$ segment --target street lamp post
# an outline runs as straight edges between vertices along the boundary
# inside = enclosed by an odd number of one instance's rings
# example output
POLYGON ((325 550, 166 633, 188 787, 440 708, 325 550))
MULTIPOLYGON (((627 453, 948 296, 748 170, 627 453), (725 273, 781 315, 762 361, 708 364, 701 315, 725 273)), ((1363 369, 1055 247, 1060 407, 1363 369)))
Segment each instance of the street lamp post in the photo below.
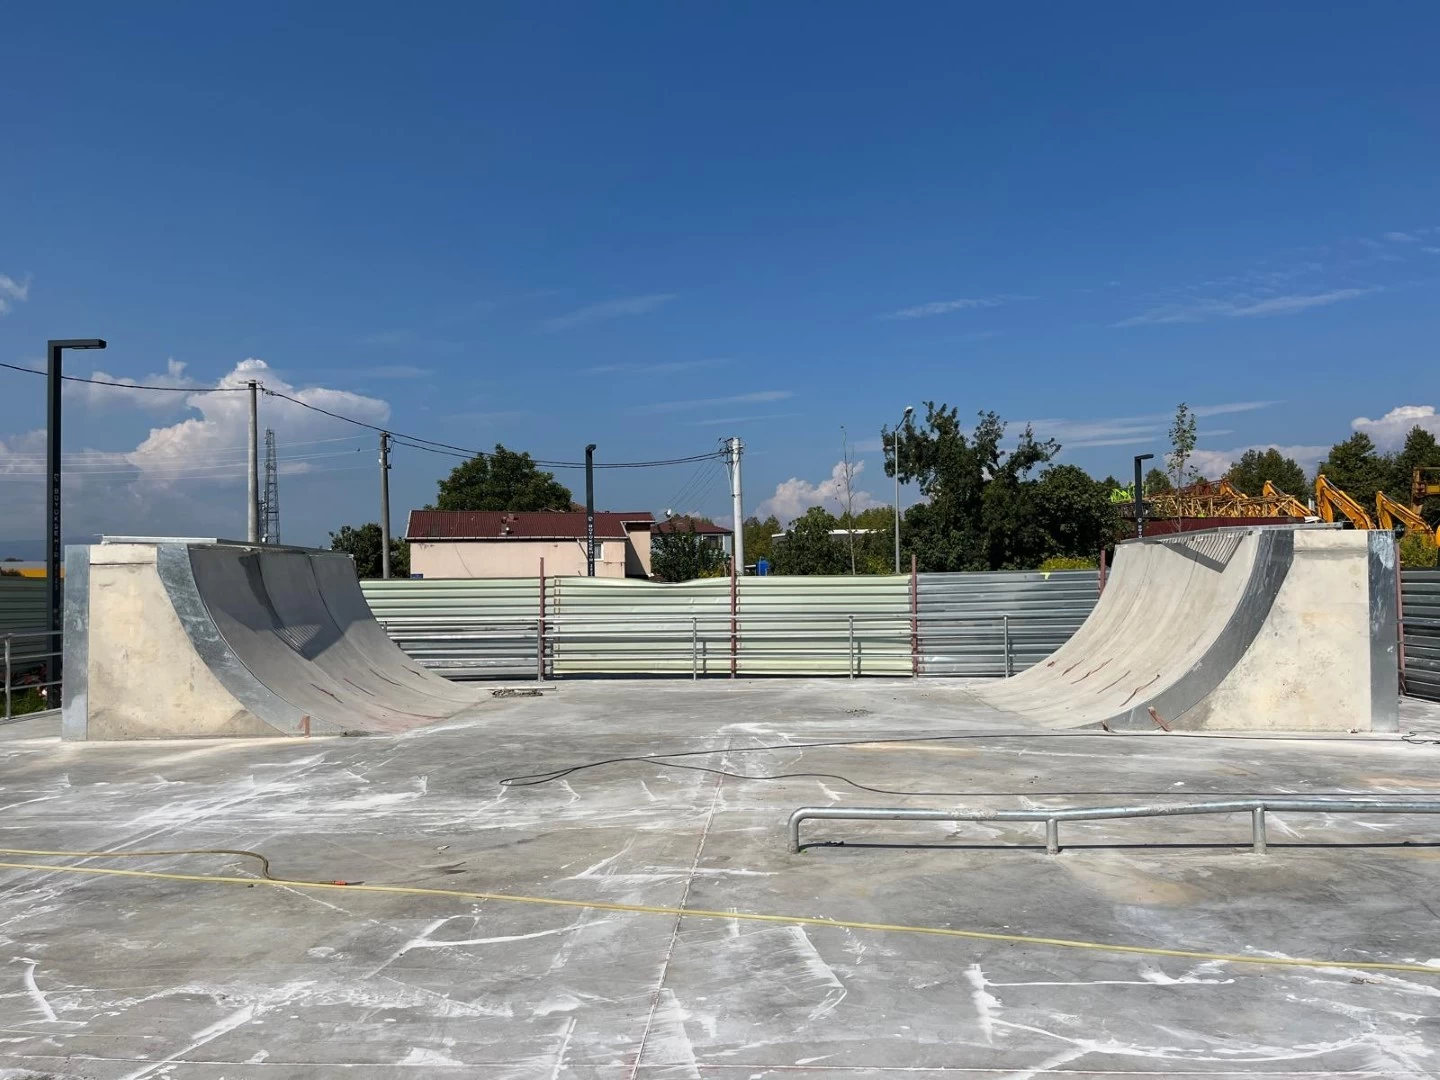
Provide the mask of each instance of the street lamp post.
POLYGON ((1134 456, 1134 489, 1133 493, 1135 522, 1136 522, 1137 537, 1144 537, 1144 512, 1142 466, 1144 461, 1150 460, 1155 456, 1149 453, 1134 456))
POLYGON ((63 595, 61 590, 62 548, 61 422, 62 380, 62 352, 67 349, 78 350, 105 349, 108 343, 101 339, 55 339, 47 341, 47 478, 49 489, 47 559, 48 623, 51 678, 47 681, 59 688, 62 670, 63 595))
POLYGON ((893 434, 892 443, 894 458, 895 492, 894 550, 895 558, 895 574, 899 576, 901 572, 900 531, 900 489, 899 444, 900 430, 904 425, 906 421, 913 413, 913 406, 907 406, 902 417, 893 434))

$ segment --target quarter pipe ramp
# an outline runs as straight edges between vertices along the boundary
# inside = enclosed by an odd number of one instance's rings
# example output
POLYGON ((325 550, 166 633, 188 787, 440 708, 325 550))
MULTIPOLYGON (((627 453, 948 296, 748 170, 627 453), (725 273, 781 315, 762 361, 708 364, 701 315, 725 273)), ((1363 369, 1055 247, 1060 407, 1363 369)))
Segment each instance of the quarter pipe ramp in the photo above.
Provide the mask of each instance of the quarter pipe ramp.
POLYGON ((1393 534, 1308 527, 1254 527, 1225 529, 1125 542, 1118 547, 1113 572, 1097 605, 1077 633, 1050 658, 1010 679, 977 687, 975 692, 990 705, 1049 726, 1070 727, 1393 731, 1398 729, 1396 553, 1393 534))
POLYGON ((62 729, 68 739, 121 739, 205 736, 394 733, 450 717, 480 701, 478 692, 432 675, 398 649, 374 620, 361 593, 351 558, 341 553, 229 543, 161 540, 67 548, 66 565, 65 681, 62 729))

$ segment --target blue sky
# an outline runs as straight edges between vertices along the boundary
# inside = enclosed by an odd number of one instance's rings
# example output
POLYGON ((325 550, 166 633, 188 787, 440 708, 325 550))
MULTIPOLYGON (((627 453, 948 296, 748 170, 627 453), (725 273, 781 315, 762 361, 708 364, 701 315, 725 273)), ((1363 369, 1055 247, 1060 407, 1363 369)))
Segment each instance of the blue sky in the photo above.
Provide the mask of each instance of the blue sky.
MULTIPOLYGON (((652 459, 706 452, 731 433, 745 439, 746 508, 793 513, 828 495, 844 426, 861 448, 860 488, 887 500, 877 430, 926 398, 1033 422, 1094 474, 1126 473, 1132 453, 1163 450, 1166 421, 1180 399, 1202 407, 1202 461, 1217 469, 1243 446, 1277 444, 1313 461, 1357 425, 1386 444, 1417 420, 1436 428, 1435 342, 1440 339, 1440 78, 1433 50, 1440 10, 1423 4, 909 6, 843 5, 125 5, 55 3, 10 11, 0 57, 11 90, 0 130, 0 361, 37 365, 48 336, 106 336, 108 352, 73 356, 69 371, 206 388, 250 376, 370 421, 464 446, 508 445, 548 458, 652 459)), ((156 395, 85 388, 68 398, 67 532, 242 532, 241 395, 156 395)), ((261 421, 278 430, 284 538, 315 543, 340 524, 376 518, 373 440, 267 397, 261 421)), ((0 539, 38 546, 44 380, 0 370, 0 493, 10 510, 0 539)), ((601 473, 601 507, 729 511, 718 467, 601 473)), ((396 517, 430 498, 447 459, 402 449, 392 480, 396 517)))

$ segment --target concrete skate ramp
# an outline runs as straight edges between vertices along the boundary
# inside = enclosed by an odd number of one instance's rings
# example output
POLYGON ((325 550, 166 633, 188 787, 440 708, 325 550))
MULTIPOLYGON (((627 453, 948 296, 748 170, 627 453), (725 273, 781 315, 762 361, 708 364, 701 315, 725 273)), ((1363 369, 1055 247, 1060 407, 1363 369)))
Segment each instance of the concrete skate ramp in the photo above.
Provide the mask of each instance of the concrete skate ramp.
POLYGON ((67 738, 109 739, 256 734, 296 735, 308 724, 312 734, 393 733, 447 718, 479 702, 479 693, 432 675, 405 656, 375 623, 359 589, 352 560, 342 553, 221 543, 108 544, 67 550, 66 680, 64 730, 67 738))
POLYGON ((1397 730, 1398 722, 1394 535, 1319 528, 1258 527, 1225 529, 1123 543, 1102 597, 1081 629, 1047 660, 1013 678, 977 687, 976 694, 992 705, 1046 726, 1158 729, 1153 713, 1175 729, 1218 728, 1289 730, 1397 730))

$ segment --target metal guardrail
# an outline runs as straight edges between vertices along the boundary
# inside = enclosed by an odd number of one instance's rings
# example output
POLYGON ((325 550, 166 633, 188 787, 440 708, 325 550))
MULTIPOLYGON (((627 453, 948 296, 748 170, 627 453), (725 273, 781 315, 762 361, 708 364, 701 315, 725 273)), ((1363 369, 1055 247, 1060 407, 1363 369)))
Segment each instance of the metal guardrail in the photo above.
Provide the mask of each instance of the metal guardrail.
POLYGON ((0 633, 0 654, 3 658, 3 712, 0 716, 0 722, 6 722, 16 718, 14 698, 18 692, 35 691, 46 698, 46 708, 53 708, 58 700, 59 680, 48 678, 54 668, 52 659, 60 655, 58 651, 49 648, 51 633, 47 630, 0 633))
POLYGON ((804 820, 883 820, 981 822, 1044 822, 1047 854, 1054 855, 1060 853, 1059 824, 1063 821, 1089 821, 1128 818, 1247 813, 1252 814, 1252 850, 1257 854, 1267 853, 1266 812, 1418 814, 1440 814, 1440 800, 1320 799, 1258 798, 1201 803, 1069 808, 1041 808, 1025 810, 838 807, 802 807, 793 812, 788 821, 789 852, 801 853, 800 825, 804 820))
POLYGON ((1440 701, 1440 570, 1407 569, 1402 572, 1401 599, 1402 673, 1402 689, 1404 693, 1433 701, 1440 701))

